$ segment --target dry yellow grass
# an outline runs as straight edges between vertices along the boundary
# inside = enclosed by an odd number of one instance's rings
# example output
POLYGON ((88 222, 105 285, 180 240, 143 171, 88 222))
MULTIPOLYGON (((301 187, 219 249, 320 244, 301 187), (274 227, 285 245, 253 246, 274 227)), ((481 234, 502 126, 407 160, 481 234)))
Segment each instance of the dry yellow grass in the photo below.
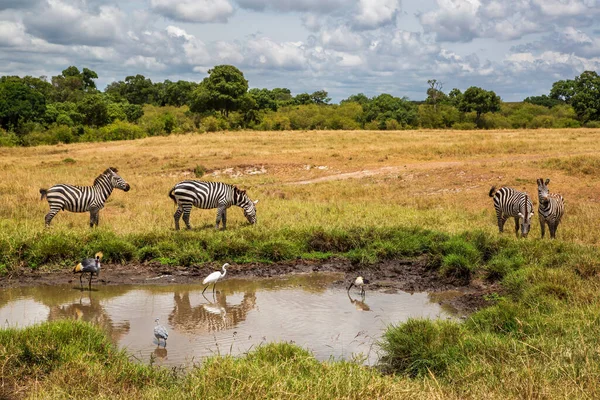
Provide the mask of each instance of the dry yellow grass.
MULTIPOLYGON (((195 179, 193 169, 200 164, 210 171, 201 179, 220 180, 247 188, 251 197, 260 199, 258 210, 260 229, 280 228, 286 226, 317 226, 412 225, 452 232, 475 228, 496 231, 492 202, 487 194, 491 185, 508 185, 528 191, 537 201, 535 180, 539 177, 551 178, 551 190, 563 194, 567 204, 566 216, 557 234, 560 239, 585 243, 597 243, 600 209, 597 196, 599 181, 594 162, 600 164, 600 129, 576 129, 570 130, 460 131, 383 131, 233 132, 149 138, 134 141, 0 149, 0 215, 3 228, 13 231, 43 230, 43 217, 48 210, 47 202, 39 200, 39 188, 61 183, 88 185, 108 166, 116 166, 133 188, 129 193, 115 191, 100 216, 100 225, 119 233, 172 229, 174 206, 166 194, 173 185, 182 179, 195 179), (574 168, 564 168, 573 160, 587 160, 593 166, 583 173, 574 168), (564 161, 559 167, 549 161, 557 158, 564 161)), ((60 212, 52 223, 57 229, 88 229, 88 215, 60 212)), ((215 211, 193 210, 192 226, 200 228, 213 225, 215 211)), ((229 211, 230 228, 234 229, 245 221, 240 210, 234 208, 229 211)), ((533 228, 534 237, 540 236, 537 216, 533 228)))

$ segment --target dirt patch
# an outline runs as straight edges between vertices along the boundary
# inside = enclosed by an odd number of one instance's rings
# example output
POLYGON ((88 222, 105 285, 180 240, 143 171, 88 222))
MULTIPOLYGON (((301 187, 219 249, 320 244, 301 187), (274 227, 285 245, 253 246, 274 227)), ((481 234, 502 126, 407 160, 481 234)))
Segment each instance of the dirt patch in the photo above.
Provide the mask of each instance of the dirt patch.
MULTIPOLYGON (((319 272, 335 272, 344 274, 344 278, 332 283, 333 287, 346 288, 353 279, 359 275, 369 280, 370 284, 366 286, 366 291, 373 290, 391 293, 398 291, 413 292, 428 292, 432 294, 432 300, 442 305, 448 306, 461 314, 473 312, 489 304, 485 298, 487 294, 499 291, 497 286, 478 281, 473 281, 467 285, 440 276, 436 271, 427 268, 427 263, 424 258, 415 260, 390 260, 367 266, 356 266, 345 260, 331 260, 325 261, 297 260, 271 264, 256 263, 232 265, 228 268, 228 275, 246 279, 259 279, 286 275, 319 272)), ((199 283, 208 274, 220 268, 220 265, 183 267, 163 265, 158 263, 151 262, 143 264, 136 263, 126 264, 104 264, 99 280, 94 279, 95 285, 158 285, 199 283)), ((69 270, 33 270, 24 268, 0 278, 0 288, 65 284, 77 283, 78 276, 71 274, 69 270)))

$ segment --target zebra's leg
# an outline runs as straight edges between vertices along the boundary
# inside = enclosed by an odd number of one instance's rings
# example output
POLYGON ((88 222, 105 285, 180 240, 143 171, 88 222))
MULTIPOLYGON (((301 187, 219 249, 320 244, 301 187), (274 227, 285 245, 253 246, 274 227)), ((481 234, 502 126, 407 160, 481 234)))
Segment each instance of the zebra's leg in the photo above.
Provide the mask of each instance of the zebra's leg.
POLYGON ((545 235, 545 219, 541 216, 540 215, 539 222, 540 220, 541 234, 541 238, 543 239, 545 235))
POLYGON ((215 228, 218 230, 219 229, 219 225, 222 220, 223 223, 223 230, 227 229, 226 228, 226 207, 222 206, 219 206, 218 208, 215 228))
POLYGON ((191 204, 187 204, 182 206, 183 210, 183 220, 185 224, 187 229, 190 230, 191 228, 190 221, 189 223, 191 210, 192 209, 192 205, 191 204))
POLYGON ((183 212, 183 209, 181 205, 179 205, 175 213, 174 212, 175 230, 180 230, 179 221, 183 212))
POLYGON ((45 219, 45 226, 48 227, 49 227, 51 222, 54 217, 61 209, 59 208, 51 208, 49 213, 46 214, 45 219))
POLYGON ((503 233, 503 229, 507 218, 501 215, 498 215, 498 221, 499 233, 503 233))
POLYGON ((514 217, 515 223, 515 230, 516 236, 518 239, 519 235, 519 217, 514 217))
POLYGON ((98 226, 99 216, 98 218, 99 213, 99 209, 95 208, 91 208, 90 211, 90 228, 93 228, 95 224, 97 226, 98 226))
POLYGON ((550 235, 551 239, 555 239, 555 238, 557 227, 558 224, 555 222, 553 223, 549 223, 549 227, 550 235))

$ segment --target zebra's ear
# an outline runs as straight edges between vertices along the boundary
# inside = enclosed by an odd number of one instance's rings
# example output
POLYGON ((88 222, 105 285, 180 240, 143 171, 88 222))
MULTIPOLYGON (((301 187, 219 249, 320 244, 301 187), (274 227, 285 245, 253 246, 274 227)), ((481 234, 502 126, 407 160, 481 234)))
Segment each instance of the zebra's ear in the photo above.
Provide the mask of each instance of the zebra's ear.
POLYGON ((110 170, 115 173, 119 172, 118 171, 118 169, 114 167, 109 167, 109 171, 110 170))
POLYGON ((548 184, 549 184, 550 180, 548 177, 545 182, 546 187, 548 184))
POLYGON ((541 186, 542 180, 542 178, 538 178, 536 181, 537 185, 540 186, 541 186))
POLYGON ((246 194, 246 190, 240 190, 240 194, 245 195, 246 194))
POLYGON ((256 204, 260 201, 257 199, 258 200, 254 200, 253 203, 256 204))

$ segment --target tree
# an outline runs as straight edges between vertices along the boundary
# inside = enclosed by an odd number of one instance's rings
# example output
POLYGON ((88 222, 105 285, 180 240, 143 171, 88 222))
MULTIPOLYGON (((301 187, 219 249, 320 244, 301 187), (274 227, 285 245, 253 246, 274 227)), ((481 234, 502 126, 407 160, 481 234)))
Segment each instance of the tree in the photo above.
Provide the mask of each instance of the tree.
POLYGON ((17 129, 23 122, 35 121, 39 120, 44 116, 46 108, 46 100, 44 95, 24 82, 21 78, 15 76, 13 77, 3 77, 0 80, 0 126, 6 129, 17 129))
POLYGON ((274 99, 277 103, 278 107, 288 106, 293 104, 293 97, 289 88, 275 88, 271 90, 272 95, 274 99))
POLYGON ((565 104, 564 103, 563 101, 556 98, 553 98, 546 95, 543 95, 539 96, 531 96, 524 99, 524 102, 536 105, 545 106, 543 107, 551 108, 554 106, 561 104, 565 104))
POLYGON ((327 91, 323 90, 319 90, 321 91, 316 91, 311 94, 310 97, 313 103, 321 105, 329 103, 331 99, 328 95, 327 91))
POLYGON ((160 97, 159 103, 162 105, 169 105, 179 107, 189 103, 193 92, 198 87, 198 83, 180 80, 176 82, 172 82, 167 80, 162 84, 155 84, 158 85, 162 85, 162 91, 160 87, 156 90, 160 97))
POLYGON ((568 104, 571 104, 571 99, 575 94, 576 90, 575 85, 575 81, 571 80, 561 80, 554 83, 550 92, 550 97, 554 99, 562 101, 568 104))
POLYGON ((93 93, 97 91, 94 79, 98 79, 98 75, 93 71, 85 67, 81 73, 76 66, 70 66, 62 71, 61 75, 52 77, 52 85, 55 89, 54 94, 54 100, 59 102, 70 101, 78 101, 82 99, 85 93, 93 93))
POLYGON ((427 80, 429 87, 427 90, 427 94, 428 96, 426 100, 426 104, 432 104, 434 108, 434 112, 437 112, 437 104, 447 99, 447 95, 442 92, 443 84, 442 82, 435 80, 437 79, 427 80))
POLYGON ((230 111, 236 111, 239 107, 242 96, 248 91, 248 82, 244 77, 243 73, 236 67, 229 65, 219 65, 208 71, 209 76, 204 79, 197 89, 193 92, 190 107, 191 111, 200 113, 212 110, 220 111, 224 115, 228 117, 230 111))
POLYGON ((153 84, 151 80, 140 74, 133 76, 127 76, 121 90, 123 96, 129 103, 141 105, 146 104, 154 104, 157 100, 158 96, 157 89, 153 84))
POLYGON ((454 88, 449 92, 448 97, 449 104, 450 104, 455 107, 458 108, 463 96, 462 92, 458 89, 454 88))
POLYGON ((364 106, 366 104, 371 100, 365 95, 366 94, 360 93, 358 94, 349 96, 348 98, 341 101, 340 104, 342 104, 348 102, 355 102, 360 104, 364 106))
POLYGON ((417 119, 417 109, 415 105, 406 98, 399 98, 386 93, 373 97, 370 102, 363 106, 364 112, 366 122, 377 121, 379 125, 379 129, 387 129, 387 120, 394 120, 404 126, 413 125, 417 119))
POLYGON ((90 126, 96 127, 100 127, 110 123, 110 118, 108 104, 101 94, 91 94, 85 96, 77 105, 77 110, 83 117, 83 123, 90 126))
POLYGON ((501 98, 492 91, 488 91, 481 88, 472 86, 465 91, 461 99, 458 107, 460 111, 465 112, 475 111, 477 113, 476 122, 479 126, 481 114, 489 112, 495 112, 500 110, 501 98))
POLYGON ((586 122, 591 120, 595 121, 600 120, 600 76, 594 71, 584 71, 580 76, 575 78, 574 88, 575 92, 571 99, 571 103, 581 121, 586 122))
POLYGON ((248 95, 255 101, 257 110, 266 110, 277 111, 278 107, 278 104, 272 91, 265 88, 262 89, 254 88, 248 91, 248 95))
POLYGON ((294 98, 294 103, 298 105, 302 105, 313 104, 313 101, 311 97, 308 93, 303 93, 296 95, 294 98))

